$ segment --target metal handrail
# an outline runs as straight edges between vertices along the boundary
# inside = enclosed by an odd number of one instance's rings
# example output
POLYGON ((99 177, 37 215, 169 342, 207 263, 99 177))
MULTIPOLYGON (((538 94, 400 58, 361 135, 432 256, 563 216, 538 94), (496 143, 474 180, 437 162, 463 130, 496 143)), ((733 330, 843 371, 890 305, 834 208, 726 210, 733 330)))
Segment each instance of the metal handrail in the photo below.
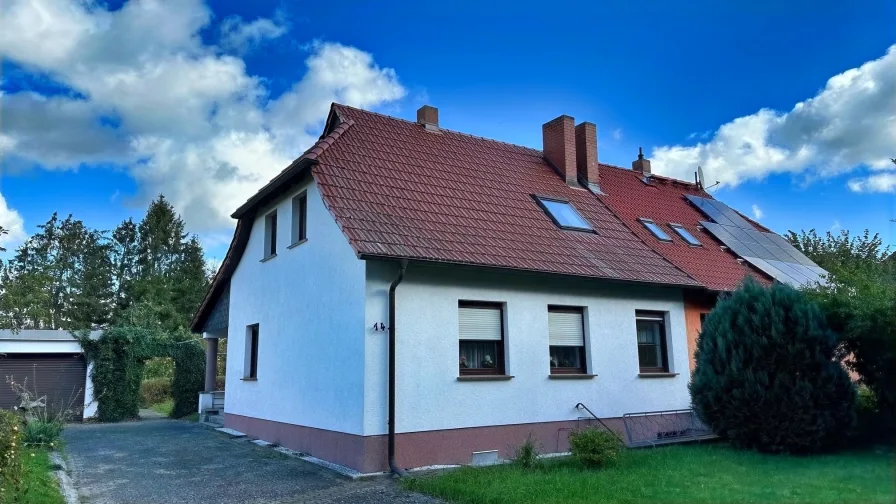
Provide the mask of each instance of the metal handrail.
POLYGON ((586 406, 580 402, 575 405, 576 409, 583 409, 586 411, 604 427, 608 431, 612 434, 623 444, 627 444, 615 431, 610 428, 598 417, 586 406))

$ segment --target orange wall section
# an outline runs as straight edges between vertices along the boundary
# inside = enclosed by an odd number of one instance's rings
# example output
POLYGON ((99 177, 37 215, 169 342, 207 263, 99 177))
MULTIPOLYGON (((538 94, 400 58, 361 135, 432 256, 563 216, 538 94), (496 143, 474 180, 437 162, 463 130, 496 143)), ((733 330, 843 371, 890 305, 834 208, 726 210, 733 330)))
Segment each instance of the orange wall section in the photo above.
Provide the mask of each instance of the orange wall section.
POLYGON ((710 312, 715 305, 718 295, 702 292, 685 291, 684 299, 685 317, 685 322, 687 333, 687 340, 689 359, 689 368, 692 373, 695 366, 694 353, 696 349, 697 340, 702 326, 701 321, 701 315, 710 312))

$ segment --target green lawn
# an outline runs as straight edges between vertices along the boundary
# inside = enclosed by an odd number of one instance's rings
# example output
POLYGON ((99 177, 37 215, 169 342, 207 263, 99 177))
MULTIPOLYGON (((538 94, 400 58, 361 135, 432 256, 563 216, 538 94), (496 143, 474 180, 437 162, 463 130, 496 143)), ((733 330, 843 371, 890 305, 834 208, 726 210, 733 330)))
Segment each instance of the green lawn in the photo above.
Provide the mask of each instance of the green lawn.
POLYGON ((4 502, 36 504, 64 504, 64 500, 60 492, 57 481, 51 471, 53 470, 47 450, 36 448, 26 448, 22 453, 24 464, 24 471, 23 478, 25 491, 24 495, 6 496, 4 502))
POLYGON ((451 502, 468 504, 539 503, 770 503, 896 503, 896 484, 894 480, 894 453, 889 449, 807 457, 776 456, 736 450, 723 443, 698 445, 685 445, 627 451, 616 466, 602 470, 588 470, 570 458, 546 460, 540 469, 526 470, 510 465, 476 468, 466 467, 441 473, 402 480, 408 489, 441 497, 451 502))
POLYGON ((170 416, 172 410, 174 405, 173 400, 168 400, 161 403, 155 404, 150 406, 150 409, 166 416, 170 416))

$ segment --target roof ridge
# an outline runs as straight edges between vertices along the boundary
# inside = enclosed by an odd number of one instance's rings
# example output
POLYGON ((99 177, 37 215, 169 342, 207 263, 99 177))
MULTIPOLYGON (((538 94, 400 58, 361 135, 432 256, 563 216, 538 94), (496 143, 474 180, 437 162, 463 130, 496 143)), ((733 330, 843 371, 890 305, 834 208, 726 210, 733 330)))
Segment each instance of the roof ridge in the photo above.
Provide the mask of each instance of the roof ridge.
MULTIPOLYGON (((500 144, 536 152, 543 156, 543 151, 532 147, 512 143, 505 141, 476 135, 439 126, 440 131, 451 133, 463 136, 500 144)), ((377 116, 388 119, 404 122, 413 125, 418 124, 414 121, 381 113, 333 102, 338 107, 345 108, 377 116)))
MULTIPOLYGON (((439 130, 463 136, 518 148, 541 154, 543 156, 543 150, 510 142, 481 136, 446 128, 439 126, 439 130)), ((388 119, 415 125, 418 124, 414 121, 352 106, 334 102, 335 107, 348 109, 388 119)), ((653 175, 651 176, 691 186, 696 186, 697 184, 685 180, 659 175, 653 175)), ((598 160, 598 164, 601 166, 630 172, 634 172, 634 170, 616 165, 605 163, 598 160)))

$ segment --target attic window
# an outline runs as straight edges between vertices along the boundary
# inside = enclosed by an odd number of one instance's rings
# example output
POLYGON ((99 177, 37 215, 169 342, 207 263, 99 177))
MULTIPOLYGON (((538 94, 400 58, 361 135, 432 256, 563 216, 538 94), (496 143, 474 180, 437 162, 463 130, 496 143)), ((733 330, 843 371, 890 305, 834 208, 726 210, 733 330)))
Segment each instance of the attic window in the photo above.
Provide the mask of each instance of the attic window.
POLYGON ((669 226, 684 240, 691 246, 697 247, 702 246, 701 242, 688 231, 680 224, 670 223, 669 226))
POLYGON ((593 232, 593 228, 576 210, 570 202, 566 201, 535 196, 535 198, 539 205, 558 227, 565 229, 593 232))
POLYGON ((671 237, 660 228, 655 222, 650 219, 641 218, 637 220, 639 220, 645 228, 647 228, 658 240, 670 242, 672 241, 671 237))

